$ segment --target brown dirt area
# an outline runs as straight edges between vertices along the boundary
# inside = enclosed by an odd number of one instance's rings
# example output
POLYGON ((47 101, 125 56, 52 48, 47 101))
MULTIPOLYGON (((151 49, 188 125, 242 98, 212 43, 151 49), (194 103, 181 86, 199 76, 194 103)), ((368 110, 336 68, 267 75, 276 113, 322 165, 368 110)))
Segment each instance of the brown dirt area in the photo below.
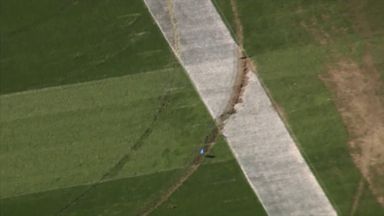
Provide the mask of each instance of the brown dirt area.
POLYGON ((363 67, 360 67, 354 62, 349 59, 343 59, 338 61, 335 65, 330 66, 328 73, 321 78, 326 84, 335 94, 335 102, 350 135, 349 140, 349 145, 351 150, 351 154, 357 166, 369 184, 371 189, 378 199, 380 203, 384 204, 384 189, 383 185, 377 184, 376 178, 380 179, 384 177, 384 111, 384 98, 378 94, 383 87, 382 82, 377 71, 373 71, 368 69, 365 61, 363 67))
MULTIPOLYGON (((301 26, 307 30, 320 45, 331 47, 329 54, 334 63, 329 63, 327 72, 320 77, 326 85, 334 94, 334 101, 338 110, 349 133, 349 142, 350 152, 355 163, 364 177, 360 181, 356 193, 350 215, 354 215, 365 187, 366 182, 376 197, 379 203, 384 206, 384 183, 383 185, 384 174, 384 83, 374 63, 371 53, 371 45, 367 40, 371 35, 369 25, 366 21, 363 14, 357 12, 355 9, 362 6, 350 4, 350 11, 355 19, 353 20, 355 31, 358 32, 363 39, 364 45, 364 53, 362 57, 360 65, 350 57, 341 55, 338 51, 332 48, 333 39, 332 34, 324 31, 318 24, 316 19, 312 19, 306 22, 302 22, 301 26)), ((339 29, 336 37, 343 35, 346 31, 339 29)), ((324 19, 321 21, 325 22, 328 20, 324 19)))

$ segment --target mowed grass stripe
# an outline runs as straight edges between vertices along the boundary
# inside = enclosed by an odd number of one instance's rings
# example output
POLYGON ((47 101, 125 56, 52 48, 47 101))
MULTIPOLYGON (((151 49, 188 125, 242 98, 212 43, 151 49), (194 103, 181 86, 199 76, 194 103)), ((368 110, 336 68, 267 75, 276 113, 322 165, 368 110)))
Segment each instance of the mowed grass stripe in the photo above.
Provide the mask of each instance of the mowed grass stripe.
POLYGON ((158 171, 180 168, 191 161, 196 154, 198 148, 204 141, 207 132, 214 125, 205 108, 189 83, 184 73, 179 68, 171 71, 164 71, 160 73, 147 73, 136 75, 134 79, 127 77, 123 79, 110 79, 105 81, 85 83, 84 85, 76 85, 72 88, 58 89, 54 88, 50 91, 39 91, 34 94, 17 94, 2 101, 1 117, 5 119, 1 125, 1 148, 0 162, 2 171, 1 178, 6 181, 1 186, 1 197, 6 197, 95 182, 124 155, 129 154, 129 160, 115 178, 140 175, 158 171), (152 123, 154 116, 162 102, 162 95, 170 88, 167 108, 160 114, 149 135, 137 150, 132 152, 131 148, 152 123), (170 77, 175 81, 168 84, 170 77))
POLYGON ((267 214, 247 182, 236 160, 232 160, 227 162, 208 165, 202 165, 199 169, 187 182, 172 195, 168 201, 163 204, 150 215, 159 216, 163 215, 172 216, 176 216, 180 215, 187 216, 193 216, 197 215, 202 216, 220 215, 222 216, 243 215, 241 216, 255 215, 262 216, 267 214))
MULTIPOLYGON (((133 177, 104 182, 99 184, 92 190, 66 210, 64 215, 76 215, 83 216, 88 215, 92 216, 97 215, 134 215, 151 196, 158 193, 171 179, 177 175, 180 170, 173 170, 169 171, 159 172, 151 174, 133 177)), ((9 216, 25 216, 30 215, 49 216, 56 215, 61 208, 69 203, 90 187, 88 185, 77 185, 77 186, 36 193, 3 199, 0 200, 0 204, 2 207, 2 214, 9 216)))
MULTIPOLYGON (((243 213, 241 215, 266 215, 256 197, 250 189, 236 162, 230 152, 226 143, 221 141, 215 146, 214 150, 215 158, 206 162, 180 190, 171 200, 163 205, 154 215, 177 215, 181 212, 187 215, 196 215, 199 211, 201 215, 209 215, 213 214, 228 215, 232 215, 234 211, 243 213), (205 211, 200 211, 203 205, 205 211)), ((81 216, 94 215, 136 215, 145 204, 149 203, 163 192, 167 185, 168 185, 182 173, 182 169, 175 169, 173 170, 158 172, 152 174, 120 179, 101 183, 86 195, 76 202, 68 209, 64 211, 65 215, 81 216)), ((16 197, 1 199, 0 203, 4 210, 3 213, 10 216, 15 216, 28 215, 32 212, 37 212, 40 216, 53 215, 61 208, 80 194, 90 186, 84 185, 78 186, 31 194, 16 197)))
POLYGON ((150 99, 156 99, 163 95, 167 91, 175 91, 185 90, 189 84, 187 79, 179 79, 178 73, 183 73, 180 68, 176 73, 174 68, 167 68, 169 69, 159 70, 113 78, 107 78, 102 80, 92 81, 82 83, 65 85, 21 92, 3 95, 0 96, 0 111, 2 115, 1 122, 6 122, 26 118, 71 111, 76 110, 83 110, 96 109, 102 106, 110 106, 125 105, 150 99), (150 88, 147 86, 153 83, 157 83, 150 88), (175 75, 175 79, 170 77, 175 75))
POLYGON ((32 5, 28 0, 7 0, 2 2, 0 31, 2 36, 0 58, 0 74, 2 78, 0 82, 0 94, 2 94, 65 84, 74 83, 119 76, 164 68, 171 64, 175 61, 165 41, 161 39, 161 34, 154 24, 141 0, 132 0, 128 2, 123 0, 65 1, 67 2, 40 0, 32 5))

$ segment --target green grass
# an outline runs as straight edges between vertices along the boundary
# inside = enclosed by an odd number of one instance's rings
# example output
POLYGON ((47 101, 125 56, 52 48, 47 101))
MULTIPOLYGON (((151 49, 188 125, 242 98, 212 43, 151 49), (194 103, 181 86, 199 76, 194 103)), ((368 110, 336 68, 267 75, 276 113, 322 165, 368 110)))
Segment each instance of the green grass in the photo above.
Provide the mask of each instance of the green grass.
POLYGON ((75 83, 108 77, 124 75, 159 69, 165 67, 175 60, 170 52, 165 40, 158 40, 162 37, 145 8, 143 1, 139 0, 130 1, 118 0, 109 1, 105 0, 67 1, 59 1, 41 0, 32 3, 27 0, 6 0, 1 3, 0 22, 1 45, 0 60, 0 94, 65 84, 75 83))
POLYGON ((156 210, 152 215, 156 216, 167 215, 178 215, 189 216, 199 215, 203 216, 218 215, 227 216, 234 215, 266 215, 265 211, 257 199, 255 195, 249 188, 235 160, 231 160, 227 162, 211 164, 202 166, 170 199, 156 210))
MULTIPOLYGON (((257 63, 258 73, 269 90, 273 98, 284 110, 289 124, 298 142, 299 147, 325 191, 340 215, 349 215, 356 190, 361 176, 351 159, 347 144, 348 135, 339 115, 333 103, 331 94, 319 78, 322 73, 326 72, 328 64, 332 61, 330 57, 332 50, 355 57, 361 55, 360 49, 353 50, 349 44, 360 45, 362 39, 354 31, 345 5, 341 2, 331 0, 323 1, 304 1, 300 0, 288 1, 248 0, 246 1, 237 1, 244 30, 245 48, 250 57, 257 63), (315 20, 319 28, 330 34, 334 42, 329 46, 321 46, 306 29, 302 27, 301 22, 312 23, 311 19, 315 20), (346 32, 342 33, 331 30, 344 28, 346 32), (328 20, 324 20, 324 15, 329 16, 328 20)), ((357 211, 359 215, 379 215, 383 210, 367 188, 357 211)), ((215 0, 218 7, 224 6, 222 14, 229 17, 226 7, 230 4, 230 0, 215 0)), ((230 22, 227 26, 233 26, 230 22)))
POLYGON ((22 193, 29 193, 89 183, 101 176, 116 162, 125 155, 129 155, 129 159, 117 177, 124 177, 144 174, 162 170, 179 168, 190 162, 195 155, 198 147, 202 145, 207 131, 212 124, 209 116, 187 79, 182 70, 169 70, 160 72, 145 73, 112 79, 93 82, 72 86, 63 89, 57 88, 49 89, 42 91, 1 97, 1 132, 0 162, 2 169, 1 177, 6 182, 1 185, 1 198, 22 193), (138 149, 133 148, 147 128, 151 130, 149 136, 145 137, 138 149), (167 107, 158 115, 157 120, 153 123, 154 117, 162 103, 168 103, 167 107), (172 89, 165 101, 161 101, 166 89, 172 89), (169 78, 172 73, 172 78, 178 81, 169 85, 169 78), (21 179, 20 176, 29 176, 21 179))
MULTIPOLYGON (((2 2, 1 12, 0 103, 0 199, 1 215, 14 216, 37 216, 54 215, 67 206, 62 215, 135 215, 145 206, 157 199, 159 195, 177 180, 188 165, 192 162, 214 124, 183 70, 177 63, 168 46, 155 25, 141 0, 54 1, 42 0, 33 3, 23 0, 7 1, 2 2)), ((236 180, 221 186, 203 188, 210 194, 205 198, 217 204, 210 207, 209 212, 215 214, 224 211, 220 204, 229 196, 246 202, 232 202, 227 209, 246 213, 264 211, 242 174, 227 146, 226 142, 221 138, 214 149, 215 158, 208 160, 186 185, 187 190, 194 184, 196 193, 188 194, 197 198, 201 193, 200 182, 226 181, 232 174, 236 180)), ((184 212, 192 212, 199 208, 199 200, 187 203, 178 196, 171 201, 180 200, 181 204, 185 202, 184 212)))
MULTIPOLYGON (((207 160, 204 164, 169 201, 162 205, 153 215, 233 215, 233 211, 243 215, 265 215, 264 211, 254 194, 250 189, 237 164, 229 150, 226 143, 221 139, 216 145, 212 153, 217 157, 207 160)), ((63 211, 61 215, 76 216, 86 216, 103 215, 107 216, 120 215, 137 215, 147 205, 157 198, 183 171, 181 168, 168 171, 165 171, 144 175, 104 182, 91 189, 86 195, 78 200, 69 208, 63 211)), ((9 216, 33 215, 46 216, 55 215, 58 211, 85 191, 89 190, 90 186, 85 185, 19 196, 0 200, 3 214, 9 216)))
POLYGON ((371 51, 374 58, 374 62, 376 67, 381 74, 383 81, 384 79, 384 57, 383 59, 384 53, 384 13, 381 11, 384 7, 384 1, 376 0, 365 0, 363 6, 357 11, 362 14, 370 25, 370 28, 373 36, 369 38, 365 38, 371 45, 372 50, 371 51))
POLYGON ((384 21, 383 23, 384 17, 384 12, 383 14, 382 10, 384 7, 384 2, 380 0, 364 0, 362 1, 361 1, 363 6, 360 8, 360 12, 365 14, 363 15, 365 15, 368 22, 373 33, 377 34, 378 36, 384 34, 384 21))
POLYGON ((267 215, 264 209, 254 193, 250 189, 245 178, 226 143, 220 138, 210 153, 216 157, 212 159, 205 159, 202 165, 181 188, 174 193, 167 202, 163 203, 159 208, 154 211, 152 215, 156 216, 165 215, 202 215, 220 215, 224 216, 228 215, 256 215, 260 216, 267 215))
MULTIPOLYGON (((171 176, 176 176, 180 170, 172 170, 146 175, 128 178, 105 182, 98 185, 70 207, 66 210, 62 211, 62 215, 75 216, 85 216, 104 215, 108 216, 119 215, 136 215, 138 212, 147 201, 148 197, 158 193, 168 182, 171 176)), ((57 214, 61 209, 77 197, 83 192, 89 189, 89 186, 77 186, 72 188, 59 189, 46 192, 35 193, 22 196, 4 199, 0 200, 2 208, 1 214, 9 216, 26 216, 28 215, 49 216, 57 214)))

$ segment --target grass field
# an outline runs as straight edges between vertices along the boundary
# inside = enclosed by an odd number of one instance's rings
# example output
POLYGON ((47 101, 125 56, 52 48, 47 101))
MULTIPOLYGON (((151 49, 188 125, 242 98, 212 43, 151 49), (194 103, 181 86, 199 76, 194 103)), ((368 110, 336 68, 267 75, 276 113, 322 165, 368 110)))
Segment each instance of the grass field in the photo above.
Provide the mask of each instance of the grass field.
POLYGON ((206 111, 181 70, 168 70, 161 72, 145 73, 114 79, 98 81, 61 89, 49 89, 37 92, 27 92, 2 98, 1 119, 2 134, 1 157, 2 174, 5 182, 2 186, 1 197, 23 193, 28 193, 89 183, 101 176, 115 163, 125 155, 129 155, 129 160, 118 174, 126 177, 170 169, 180 168, 192 160, 198 148, 203 142, 207 130, 212 123, 206 111), (151 130, 138 148, 132 149, 147 129, 151 130), (178 83, 167 86, 170 74, 178 83), (168 87, 173 89, 163 102, 163 95, 168 87), (167 103, 167 108, 158 113, 160 103, 167 103), (29 178, 19 178, 25 174, 29 178), (157 115, 157 121, 152 120, 157 115), (187 121, 191 124, 182 124, 187 121))
POLYGON ((384 2, 379 0, 364 0, 365 4, 361 7, 359 12, 364 14, 370 26, 369 26, 372 32, 373 36, 364 38, 366 40, 372 44, 372 53, 374 57, 375 64, 377 68, 381 74, 383 81, 384 79, 384 57, 383 59, 384 51, 384 21, 383 23, 384 17, 384 13, 381 11, 384 7, 384 2))
MULTIPOLYGON (((298 142, 299 147, 312 168, 320 183, 340 215, 350 215, 355 195, 361 176, 351 158, 347 144, 348 135, 332 100, 332 95, 318 77, 327 70, 327 65, 332 61, 329 56, 335 52, 355 58, 361 56, 361 44, 363 39, 354 31, 350 16, 347 11, 345 2, 329 0, 325 1, 304 1, 300 0, 288 1, 249 0, 247 1, 237 1, 240 17, 244 30, 244 46, 248 54, 256 63, 258 73, 274 99, 284 112, 286 118, 298 142), (335 41, 331 47, 322 45, 303 27, 303 23, 317 22, 335 41), (343 35, 337 35, 336 29, 343 29, 343 35), (327 21, 319 22, 325 16, 327 21), (349 44, 353 44, 352 49, 349 44)), ((366 187, 364 194, 354 215, 380 215, 383 210, 366 187)), ((231 7, 229 0, 214 0, 215 3, 227 21, 229 28, 235 29, 231 7)), ((371 23, 382 30, 382 13, 376 11, 383 5, 378 1, 370 1, 371 6, 366 13, 371 15, 371 23)), ((383 68, 383 45, 376 51, 376 64, 383 68)), ((378 34, 371 39, 378 44, 382 44, 382 34, 378 34)))
MULTIPOLYGON (((230 152, 225 142, 221 140, 213 150, 213 154, 217 157, 206 162, 184 186, 166 203, 161 206, 153 215, 233 215, 233 212, 238 212, 242 215, 265 215, 264 210, 258 202, 256 197, 249 188, 236 162, 230 152)), ((146 203, 150 202, 152 198, 156 198, 165 186, 170 184, 172 178, 176 178, 183 171, 180 169, 175 169, 170 171, 158 172, 152 174, 133 177, 104 182, 98 185, 78 201, 70 208, 62 212, 62 215, 78 216, 109 215, 137 215, 146 203)), ((71 201, 84 191, 88 190, 90 187, 85 185, 66 188, 9 198, 1 200, 2 212, 5 215, 32 215, 37 215, 41 216, 50 215, 54 215, 66 204, 71 201)))
POLYGON ((202 166, 191 178, 187 183, 171 197, 169 201, 158 208, 152 215, 160 216, 161 215, 179 215, 192 216, 199 215, 203 216, 218 215, 245 215, 256 215, 258 216, 267 215, 255 195, 244 182, 245 180, 238 166, 236 161, 232 159, 226 162, 210 164, 202 166))
MULTIPOLYGON (((33 3, 23 0, 1 2, 1 34, 0 147, 0 213, 8 216, 83 215, 135 215, 156 199, 176 181, 195 157, 214 124, 184 72, 177 63, 141 0, 123 1, 119 0, 77 1, 55 1, 41 0, 33 3)), ((264 211, 245 179, 224 140, 220 139, 213 150, 216 157, 207 161, 177 193, 154 214, 167 215, 183 212, 196 213, 203 204, 206 210, 202 214, 232 215, 233 210, 248 215, 258 212, 264 216, 264 211), (169 205, 178 207, 169 209, 169 205)))
MULTIPOLYGON (((160 190, 169 181, 170 177, 177 175, 177 170, 157 173, 105 182, 99 185, 70 208, 62 212, 62 215, 77 215, 81 216, 106 215, 135 215, 142 206, 153 193, 160 190)), ((32 194, 11 198, 1 200, 2 214, 11 216, 30 215, 49 216, 58 214, 59 210, 68 203, 77 197, 84 191, 88 190, 88 186, 75 186, 77 187, 65 188, 51 191, 32 194)))
POLYGON ((159 40, 159 30, 153 27, 151 17, 146 14, 145 7, 142 1, 126 1, 120 0, 108 1, 104 0, 68 1, 59 1, 41 0, 37 3, 23 0, 7 1, 2 1, 0 26, 2 52, 0 57, 1 61, 1 69, 0 94, 57 85, 66 84, 136 73, 158 69, 168 65, 175 60, 169 51, 164 40, 159 40))

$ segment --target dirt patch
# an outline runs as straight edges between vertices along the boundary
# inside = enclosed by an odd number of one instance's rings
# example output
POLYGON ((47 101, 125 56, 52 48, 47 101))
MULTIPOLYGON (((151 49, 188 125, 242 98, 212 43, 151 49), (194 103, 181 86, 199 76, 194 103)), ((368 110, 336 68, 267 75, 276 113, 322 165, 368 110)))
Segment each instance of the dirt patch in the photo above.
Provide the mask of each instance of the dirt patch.
POLYGON ((349 145, 351 150, 351 154, 357 166, 369 184, 371 189, 378 199, 379 202, 384 205, 384 185, 376 184, 378 179, 384 178, 384 110, 384 98, 380 93, 384 87, 379 74, 373 67, 370 54, 366 53, 364 57, 364 64, 360 67, 350 59, 344 59, 340 60, 334 65, 330 66, 327 74, 321 77, 326 84, 335 94, 335 102, 350 135, 349 140, 349 145))
POLYGON ((368 182, 370 188, 380 204, 384 206, 384 134, 384 84, 374 63, 372 53, 372 45, 369 40, 373 35, 370 25, 365 16, 363 9, 366 5, 368 1, 354 0, 350 0, 349 9, 350 13, 353 17, 354 29, 364 39, 365 51, 362 61, 363 61, 362 73, 363 71, 366 75, 365 80, 369 86, 366 97, 371 97, 372 104, 366 104, 370 109, 365 110, 367 112, 366 121, 374 121, 370 123, 371 128, 363 128, 367 133, 360 135, 361 139, 357 138, 353 145, 367 146, 361 150, 360 157, 355 155, 354 157, 361 171, 368 182))
MULTIPOLYGON (((344 56, 333 47, 336 38, 345 36, 345 29, 339 29, 332 27, 335 31, 329 34, 321 28, 318 22, 328 22, 328 16, 324 15, 321 20, 313 18, 304 22, 300 23, 303 28, 307 30, 318 43, 329 48, 329 55, 335 62, 328 66, 328 72, 320 77, 335 96, 334 100, 349 133, 349 140, 348 142, 353 159, 363 176, 358 185, 354 198, 350 214, 354 216, 367 182, 369 187, 381 205, 384 205, 384 187, 383 182, 379 180, 384 178, 384 99, 383 94, 384 88, 384 84, 380 77, 380 74, 375 67, 371 53, 371 45, 365 41, 365 52, 362 58, 362 64, 360 66, 348 56, 344 56)), ((369 38, 371 34, 369 27, 364 18, 360 13, 356 13, 361 4, 355 4, 355 8, 351 3, 351 11, 354 15, 355 31, 361 33, 362 38, 369 38)))

